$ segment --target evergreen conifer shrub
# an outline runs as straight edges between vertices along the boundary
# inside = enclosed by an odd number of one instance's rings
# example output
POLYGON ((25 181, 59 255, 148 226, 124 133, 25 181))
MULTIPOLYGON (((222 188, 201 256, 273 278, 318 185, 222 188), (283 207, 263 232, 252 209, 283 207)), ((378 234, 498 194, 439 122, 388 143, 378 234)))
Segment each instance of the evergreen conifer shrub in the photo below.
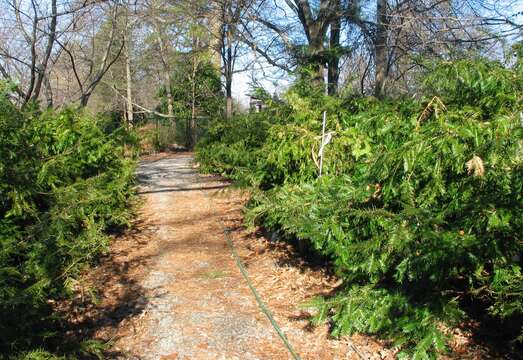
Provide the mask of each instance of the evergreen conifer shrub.
POLYGON ((57 112, 20 112, 8 99, 6 95, 0 93, 0 343, 0 353, 6 354, 32 349, 36 346, 46 347, 53 342, 53 330, 57 320, 49 301, 66 296, 71 290, 68 285, 90 263, 108 247, 108 232, 128 225, 131 214, 129 205, 134 193, 134 158, 125 155, 127 149, 135 145, 134 137, 124 128, 112 126, 108 118, 91 116, 83 112, 70 109, 57 112))
POLYGON ((376 334, 394 340, 394 344, 402 348, 401 356, 420 359, 436 357, 447 350, 448 330, 467 317, 467 304, 474 304, 506 327, 513 336, 512 347, 521 346, 523 315, 522 261, 523 250, 523 126, 521 119, 523 92, 523 73, 520 67, 508 68, 498 63, 485 61, 435 64, 423 84, 423 98, 379 101, 371 98, 322 98, 318 94, 308 97, 303 83, 287 94, 283 105, 285 116, 278 121, 267 119, 272 123, 252 146, 236 147, 240 139, 231 134, 211 133, 198 154, 205 170, 226 169, 241 180, 247 172, 252 178, 248 181, 256 188, 246 218, 279 231, 285 237, 307 242, 314 252, 329 259, 344 285, 335 297, 312 301, 318 310, 315 322, 331 321, 335 336, 357 332, 376 334), (317 154, 321 131, 321 112, 328 111, 327 130, 333 137, 324 154, 324 176, 318 178, 317 154), (221 150, 216 156, 207 156, 216 148, 221 150), (236 163, 241 163, 242 172, 235 171, 236 163), (243 157, 248 152, 256 155, 243 157))

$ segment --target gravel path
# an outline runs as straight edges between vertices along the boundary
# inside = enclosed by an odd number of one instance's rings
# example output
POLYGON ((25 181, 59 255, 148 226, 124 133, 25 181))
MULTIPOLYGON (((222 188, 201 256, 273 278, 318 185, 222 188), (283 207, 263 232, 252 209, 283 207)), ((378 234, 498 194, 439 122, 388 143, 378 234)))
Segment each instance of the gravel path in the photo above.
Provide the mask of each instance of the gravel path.
POLYGON ((141 184, 140 191, 147 217, 154 227, 152 238, 148 240, 152 256, 138 285, 144 289, 143 302, 144 310, 138 318, 126 324, 120 333, 125 335, 116 341, 115 346, 129 359, 287 359, 289 356, 270 324, 260 312, 230 254, 218 217, 225 215, 227 208, 213 204, 213 197, 227 186, 215 177, 200 176, 192 165, 191 154, 180 154, 175 156, 140 162, 138 177, 141 184))
MULTIPOLYGON (((290 244, 273 239, 269 240, 259 231, 244 231, 241 209, 246 199, 237 191, 229 191, 225 182, 217 177, 199 175, 192 163, 193 157, 188 153, 157 155, 141 162, 138 169, 142 206, 132 231, 112 242, 110 253, 100 267, 90 274, 101 291, 97 308, 88 309, 85 322, 94 327, 91 337, 112 344, 106 353, 108 358, 141 360, 234 359, 291 359, 290 355, 269 322, 259 309, 228 248, 222 223, 231 230, 230 235, 254 285, 271 310, 277 322, 303 360, 393 360, 397 351, 388 347, 386 343, 363 334, 332 339, 328 324, 311 328, 309 310, 299 306, 318 296, 331 296, 341 283, 327 268, 306 263, 290 244)), ((470 345, 465 336, 456 348, 462 348, 455 359, 483 359, 481 349, 470 345)), ((88 330, 89 325, 82 325, 82 329, 88 330)))

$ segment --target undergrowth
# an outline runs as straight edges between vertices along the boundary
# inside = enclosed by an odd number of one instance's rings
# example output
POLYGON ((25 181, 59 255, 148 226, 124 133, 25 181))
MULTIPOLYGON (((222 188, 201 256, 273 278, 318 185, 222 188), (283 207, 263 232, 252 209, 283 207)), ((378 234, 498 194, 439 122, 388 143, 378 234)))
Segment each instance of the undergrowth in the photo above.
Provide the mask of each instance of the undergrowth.
POLYGON ((54 357, 48 350, 59 355, 65 341, 57 331, 60 320, 53 308, 54 301, 72 294, 76 277, 106 249, 109 243, 109 234, 129 225, 131 214, 130 202, 133 196, 135 139, 133 135, 108 118, 91 116, 81 111, 71 109, 60 111, 19 111, 8 99, 7 95, 0 93, 0 342, 0 354, 31 359, 54 357))
POLYGON ((254 193, 247 212, 247 220, 278 230, 286 238, 294 238, 307 243, 313 253, 329 258, 336 272, 344 281, 343 287, 334 297, 316 299, 311 302, 318 310, 314 323, 331 322, 334 336, 358 332, 378 335, 391 340, 401 349, 400 356, 417 359, 434 358, 447 352, 450 330, 468 318, 470 303, 505 327, 513 350, 523 342, 523 274, 523 127, 521 115, 523 95, 523 69, 520 64, 510 68, 488 61, 433 64, 419 90, 421 97, 379 101, 375 99, 327 97, 300 81, 284 96, 284 102, 270 104, 266 112, 214 123, 197 149, 197 157, 204 171, 220 173, 251 187, 254 193), (323 110, 328 113, 327 130, 333 140, 325 147, 323 177, 318 177, 318 155, 323 110))

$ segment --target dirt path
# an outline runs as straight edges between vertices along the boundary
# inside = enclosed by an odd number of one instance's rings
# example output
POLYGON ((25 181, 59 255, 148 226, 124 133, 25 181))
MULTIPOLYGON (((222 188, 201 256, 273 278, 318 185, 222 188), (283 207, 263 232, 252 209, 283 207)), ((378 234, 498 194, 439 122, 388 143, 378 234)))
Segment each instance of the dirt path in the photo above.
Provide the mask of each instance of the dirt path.
POLYGON ((268 325, 260 316, 253 299, 235 267, 225 243, 216 211, 213 207, 211 195, 226 186, 215 178, 201 177, 191 165, 191 156, 187 154, 140 163, 138 177, 141 183, 141 194, 145 198, 148 220, 155 224, 156 231, 154 241, 157 255, 150 263, 143 279, 140 284, 145 290, 144 296, 147 303, 137 326, 130 335, 119 339, 118 344, 129 357, 144 359, 234 359, 255 359, 264 356, 271 358, 286 358, 286 354, 268 325))
MULTIPOLYGON (((110 260, 92 275, 104 284, 101 308, 107 326, 97 334, 99 338, 112 338, 112 357, 122 359, 290 359, 289 354, 269 322, 260 311, 227 246, 221 219, 230 227, 238 228, 233 233, 234 241, 253 280, 276 317, 278 322, 303 359, 362 359, 354 350, 353 340, 329 340, 327 326, 314 329, 309 328, 308 315, 295 306, 312 295, 323 294, 334 289, 323 269, 308 268, 290 256, 286 244, 275 244, 262 237, 249 234, 240 229, 242 200, 237 192, 226 191, 227 184, 216 177, 201 176, 193 166, 191 153, 161 156, 141 162, 138 171, 141 196, 144 200, 140 217, 143 221, 137 232, 117 241, 112 246, 110 260)), ((379 359, 390 358, 381 345, 367 338, 361 338, 358 346, 368 354, 365 359, 379 359)))

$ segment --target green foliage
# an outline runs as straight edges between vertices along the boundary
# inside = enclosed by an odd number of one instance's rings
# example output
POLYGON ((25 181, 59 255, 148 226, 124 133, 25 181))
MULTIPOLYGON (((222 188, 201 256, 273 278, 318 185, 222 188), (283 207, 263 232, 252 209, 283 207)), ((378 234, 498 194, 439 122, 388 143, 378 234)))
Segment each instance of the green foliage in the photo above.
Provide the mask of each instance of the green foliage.
POLYGON ((401 353, 399 358, 420 359, 427 359, 430 353, 446 351, 447 336, 437 328, 440 321, 456 315, 459 311, 455 303, 451 302, 442 307, 436 308, 432 305, 414 303, 401 292, 381 288, 377 289, 371 285, 361 286, 355 285, 348 290, 331 299, 326 300, 322 298, 317 299, 305 305, 318 308, 318 313, 313 320, 315 324, 319 324, 332 318, 334 325, 332 332, 334 336, 356 333, 379 333, 384 336, 394 339, 393 346, 414 348, 410 351, 401 353))
MULTIPOLYGON (((178 141, 192 147, 191 141, 193 136, 199 137, 203 129, 207 124, 210 119, 218 117, 222 114, 223 102, 223 97, 219 72, 217 72, 213 64, 205 60, 201 54, 179 54, 176 63, 176 69, 171 75, 171 90, 173 105, 173 120, 175 124, 176 137, 178 141), (195 115, 195 128, 193 129, 190 121, 195 115), (193 115, 193 107, 195 112, 193 115)), ((168 112, 168 102, 166 89, 163 86, 158 93, 161 103, 158 109, 166 115, 168 112)), ((165 122, 157 118, 156 121, 165 122)))
MULTIPOLYGON (((127 155, 136 141, 123 127, 115 128, 110 119, 90 116, 85 113, 72 110, 40 113, 22 113, 9 102, 6 96, 0 95, 0 312, 2 316, 0 323, 0 352, 20 351, 51 340, 54 335, 52 329, 56 319, 49 301, 64 296, 71 290, 68 286, 81 270, 107 248, 109 239, 107 233, 129 224, 130 217, 129 202, 133 194, 134 160, 127 155)), ((33 352, 28 358, 45 358, 33 352)))
POLYGON ((252 169, 252 165, 256 163, 259 153, 267 135, 268 129, 273 125, 272 118, 260 113, 254 113, 250 115, 241 115, 233 118, 227 121, 216 120, 212 122, 206 130, 207 135, 198 143, 197 148, 196 159, 202 163, 203 167, 202 171, 209 171, 217 172, 238 180, 249 176, 253 182, 259 174, 263 175, 263 171, 258 171, 248 174, 252 169), (221 141, 215 141, 215 139, 221 139, 221 141))
MULTIPOLYGON (((177 63, 176 71, 172 73, 171 80, 171 90, 173 97, 174 112, 177 118, 182 119, 186 119, 191 117, 191 109, 192 101, 194 101, 200 115, 205 115, 210 116, 219 113, 222 107, 221 84, 219 74, 211 63, 203 60, 192 63, 189 56, 182 56, 177 63)), ((164 101, 162 105, 162 110, 166 112, 165 90, 161 90, 160 95, 164 101)))
POLYGON ((41 349, 37 349, 39 350, 34 350, 17 355, 19 356, 14 357, 14 359, 19 360, 65 360, 65 358, 56 356, 49 352, 41 349))
POLYGON ((89 339, 91 340, 82 341, 75 349, 73 349, 64 356, 59 356, 43 349, 39 349, 23 352, 8 358, 14 360, 68 360, 85 359, 83 358, 92 359, 96 358, 99 359, 104 359, 103 351, 107 349, 107 345, 98 341, 89 339))
POLYGON ((154 119, 154 125, 152 122, 144 126, 139 129, 141 145, 141 152, 145 154, 167 151, 175 144, 183 143, 184 139, 183 135, 180 139, 180 135, 185 133, 178 131, 169 119, 154 119))
POLYGON ((425 82, 427 92, 441 97, 445 104, 472 110, 479 108, 479 115, 486 119, 499 114, 514 111, 521 99, 521 94, 523 90, 523 85, 520 80, 521 73, 504 67, 500 63, 478 60, 473 63, 466 61, 461 61, 456 63, 433 66, 425 82))
POLYGON ((523 316, 522 266, 523 244, 523 132, 520 115, 520 104, 523 97, 523 74, 519 68, 505 68, 501 64, 483 61, 438 64, 432 67, 426 79, 424 97, 419 100, 401 99, 394 102, 355 98, 344 99, 328 98, 316 93, 308 97, 308 84, 299 84, 285 96, 286 104, 275 105, 262 115, 248 116, 232 124, 216 124, 198 150, 198 158, 205 171, 219 171, 256 187, 246 218, 277 230, 286 237, 308 242, 313 252, 329 259, 338 275, 344 280, 345 287, 335 298, 319 301, 318 321, 331 320, 335 336, 356 332, 371 333, 394 339, 403 349, 403 355, 415 358, 435 357, 447 348, 441 324, 454 325, 465 316, 463 303, 472 302, 511 327, 518 327, 523 316), (328 114, 327 131, 332 133, 332 142, 325 148, 323 176, 319 179, 317 156, 321 131, 321 114, 325 109, 328 114), (247 141, 254 127, 254 141, 247 141))

